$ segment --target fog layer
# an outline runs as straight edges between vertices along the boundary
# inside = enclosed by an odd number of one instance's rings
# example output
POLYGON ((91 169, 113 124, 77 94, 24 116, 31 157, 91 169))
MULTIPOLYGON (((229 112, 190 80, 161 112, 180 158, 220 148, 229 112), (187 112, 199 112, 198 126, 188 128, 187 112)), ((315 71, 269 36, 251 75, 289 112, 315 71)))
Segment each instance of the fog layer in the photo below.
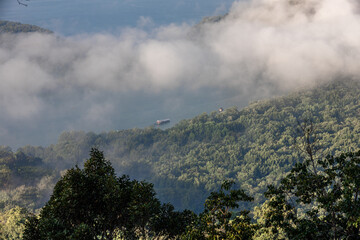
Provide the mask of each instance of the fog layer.
POLYGON ((27 144, 36 145, 47 145, 54 142, 61 131, 70 130, 102 131, 151 125, 158 118, 169 118, 177 120, 190 117, 201 112, 215 110, 220 106, 245 105, 251 100, 267 97, 339 78, 360 78, 360 25, 359 4, 354 0, 255 0, 246 2, 235 2, 228 15, 218 22, 206 22, 196 26, 180 25, 168 25, 144 32, 140 29, 126 29, 119 35, 106 34, 84 35, 72 37, 38 34, 0 35, 0 107, 2 111, 0 118, 0 144, 16 147, 27 144))

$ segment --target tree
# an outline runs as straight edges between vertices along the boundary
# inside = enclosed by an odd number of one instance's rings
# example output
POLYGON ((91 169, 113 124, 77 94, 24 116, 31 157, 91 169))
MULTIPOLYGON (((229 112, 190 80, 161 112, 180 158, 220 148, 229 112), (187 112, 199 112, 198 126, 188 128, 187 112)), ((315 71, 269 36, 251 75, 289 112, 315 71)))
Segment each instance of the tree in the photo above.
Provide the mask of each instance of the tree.
MULTIPOLYGON (((285 211, 287 210, 281 208, 279 212, 277 208, 275 208, 270 206, 269 203, 270 200, 268 200, 260 206, 256 206, 253 211, 254 219, 257 223, 259 227, 255 233, 253 239, 256 240, 268 240, 266 239, 279 240, 287 239, 286 234, 282 228, 278 226, 269 224, 269 222, 276 221, 275 219, 282 219, 287 218, 287 214, 292 214, 293 211, 290 208, 290 211, 285 211), (269 217, 275 218, 270 220, 269 217)), ((280 208, 285 206, 279 205, 280 208)))
POLYGON ((342 154, 336 157, 329 156, 322 160, 320 159, 316 161, 316 169, 314 169, 314 164, 309 159, 297 164, 286 177, 282 179, 278 187, 270 186, 265 196, 270 197, 269 206, 277 211, 269 211, 266 215, 266 221, 265 226, 273 226, 283 229, 286 233, 289 239, 360 239, 359 227, 360 217, 360 150, 359 152, 342 154))
POLYGON ((251 239, 257 227, 251 223, 250 217, 248 216, 249 212, 245 210, 240 212, 240 215, 232 219, 234 213, 230 211, 239 207, 238 201, 251 201, 254 199, 249 196, 241 189, 231 189, 234 184, 234 181, 225 180, 218 192, 211 192, 210 196, 206 199, 204 212, 200 214, 199 218, 189 226, 187 232, 183 235, 183 239, 251 239))
POLYGON ((25 226, 25 224, 26 218, 31 214, 24 208, 22 208, 18 206, 17 206, 13 208, 0 214, 0 239, 9 240, 22 239, 25 226))
POLYGON ((145 182, 131 181, 128 176, 116 177, 114 170, 109 161, 105 160, 102 152, 96 149, 91 149, 90 158, 84 163, 84 170, 77 167, 68 170, 55 186, 51 198, 41 211, 40 215, 31 217, 27 222, 24 234, 24 240, 38 239, 114 239, 117 237, 128 239, 136 239, 140 237, 145 237, 153 231, 152 227, 152 222, 159 214, 161 205, 159 201, 155 196, 153 185, 145 182))
POLYGON ((152 237, 164 240, 167 239, 176 239, 182 234, 186 231, 187 226, 189 226, 196 218, 196 214, 189 210, 185 210, 181 212, 177 211, 174 211, 174 207, 168 203, 161 206, 159 214, 153 219, 151 228, 153 229, 153 233, 152 237))
POLYGON ((118 178, 115 175, 114 170, 109 162, 105 160, 102 153, 96 149, 91 149, 90 158, 84 165, 84 170, 76 167, 67 171, 55 186, 53 193, 49 201, 42 210, 38 219, 34 217, 28 221, 23 239, 72 239, 80 233, 87 232, 85 236, 94 239, 99 235, 103 239, 108 239, 114 235, 117 228, 124 228, 128 224, 124 219, 129 216, 128 205, 130 201, 131 183, 129 179, 125 176, 118 178))
POLYGON ((266 210, 264 215, 265 220, 264 227, 271 230, 273 234, 284 233, 290 239, 360 239, 358 222, 360 218, 360 203, 359 199, 360 189, 360 151, 354 153, 350 152, 336 157, 332 156, 322 157, 317 154, 320 150, 315 126, 312 121, 307 120, 302 123, 298 122, 301 135, 298 147, 305 156, 304 160, 296 163, 288 175, 282 179, 278 187, 270 185, 265 195, 270 199, 266 204, 266 210))

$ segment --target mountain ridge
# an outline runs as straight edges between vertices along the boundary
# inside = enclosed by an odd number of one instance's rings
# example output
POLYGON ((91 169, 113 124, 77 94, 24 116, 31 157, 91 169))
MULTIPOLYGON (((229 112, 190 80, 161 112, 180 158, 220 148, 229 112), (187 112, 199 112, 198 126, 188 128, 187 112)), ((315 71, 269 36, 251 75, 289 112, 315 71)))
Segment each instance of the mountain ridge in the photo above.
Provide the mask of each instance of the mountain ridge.
POLYGON ((358 97, 360 90, 360 84, 356 81, 336 81, 313 89, 300 91, 286 96, 253 102, 249 106, 239 110, 235 107, 226 109, 222 112, 203 113, 191 119, 181 121, 173 127, 163 130, 153 127, 106 132, 98 134, 79 131, 65 132, 60 135, 57 143, 46 147, 24 146, 17 151, 34 158, 40 158, 45 166, 55 169, 58 175, 64 170, 84 162, 87 158, 89 149, 94 146, 104 151, 106 158, 110 160, 119 174, 128 174, 131 178, 144 179, 153 183, 160 199, 165 202, 170 202, 180 209, 189 208, 198 212, 202 210, 202 205, 209 192, 216 190, 224 179, 231 179, 255 197, 254 206, 264 201, 263 194, 269 184, 277 183, 298 161, 306 158, 296 145, 302 142, 298 125, 310 120, 316 126, 317 142, 321 150, 318 156, 335 155, 341 152, 354 151, 360 148, 358 136, 360 132, 360 101, 358 97))

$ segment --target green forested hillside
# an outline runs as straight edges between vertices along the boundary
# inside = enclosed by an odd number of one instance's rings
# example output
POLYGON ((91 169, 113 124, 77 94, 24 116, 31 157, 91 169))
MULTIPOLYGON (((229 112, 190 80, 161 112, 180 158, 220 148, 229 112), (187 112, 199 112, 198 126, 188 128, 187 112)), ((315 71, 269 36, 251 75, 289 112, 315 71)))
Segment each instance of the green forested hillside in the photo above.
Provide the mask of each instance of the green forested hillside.
POLYGON ((21 206, 31 210, 33 210, 41 208, 51 192, 55 181, 59 178, 57 171, 43 163, 40 158, 27 155, 20 151, 13 153, 10 148, 0 147, 0 210, 8 210, 16 206, 21 206))
POLYGON ((5 21, 0 21, 0 34, 3 33, 18 33, 37 32, 48 33, 52 33, 52 31, 33 25, 26 24, 22 24, 17 22, 5 21))
MULTIPOLYGON (((131 178, 145 179, 153 184, 161 201, 170 202, 180 209, 189 208, 198 212, 203 208, 204 199, 213 191, 219 188, 224 179, 231 179, 255 198, 254 205, 264 200, 262 193, 267 189, 267 185, 276 183, 297 161, 301 161, 304 156, 301 150, 301 133, 298 125, 310 120, 315 125, 319 156, 357 150, 360 145, 359 137, 360 125, 359 119, 360 109, 360 84, 355 81, 338 81, 310 90, 297 92, 290 95, 252 103, 244 109, 230 108, 222 112, 204 113, 192 119, 180 121, 175 127, 163 130, 154 127, 107 132, 99 134, 80 132, 64 132, 59 138, 57 143, 46 148, 29 146, 18 149, 16 155, 22 153, 26 156, 41 159, 46 166, 52 166, 57 172, 83 163, 87 156, 91 147, 97 147, 104 151, 106 158, 110 160, 119 174, 128 174, 131 178)), ((56 174, 43 172, 43 176, 56 179, 56 174)))

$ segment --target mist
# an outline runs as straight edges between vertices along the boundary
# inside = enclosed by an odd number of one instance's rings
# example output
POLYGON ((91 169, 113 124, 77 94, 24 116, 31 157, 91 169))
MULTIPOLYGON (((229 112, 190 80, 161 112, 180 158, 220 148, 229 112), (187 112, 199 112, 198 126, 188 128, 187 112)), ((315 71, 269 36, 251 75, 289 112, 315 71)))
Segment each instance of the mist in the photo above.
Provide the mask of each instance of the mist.
POLYGON ((147 30, 143 30, 151 21, 143 18, 140 27, 123 29, 119 34, 106 33, 66 37, 39 33, 14 35, 4 34, 0 36, 0 107, 2 111, 0 118, 0 145, 8 145, 14 148, 25 145, 47 145, 54 143, 61 131, 80 130, 97 132, 147 126, 162 118, 170 118, 173 124, 182 119, 192 117, 203 112, 213 111, 220 107, 246 106, 250 101, 287 93, 302 88, 308 88, 339 78, 360 79, 360 26, 359 3, 351 0, 255 0, 234 2, 228 14, 217 22, 205 22, 196 26, 184 24, 180 25, 171 24, 147 30))

